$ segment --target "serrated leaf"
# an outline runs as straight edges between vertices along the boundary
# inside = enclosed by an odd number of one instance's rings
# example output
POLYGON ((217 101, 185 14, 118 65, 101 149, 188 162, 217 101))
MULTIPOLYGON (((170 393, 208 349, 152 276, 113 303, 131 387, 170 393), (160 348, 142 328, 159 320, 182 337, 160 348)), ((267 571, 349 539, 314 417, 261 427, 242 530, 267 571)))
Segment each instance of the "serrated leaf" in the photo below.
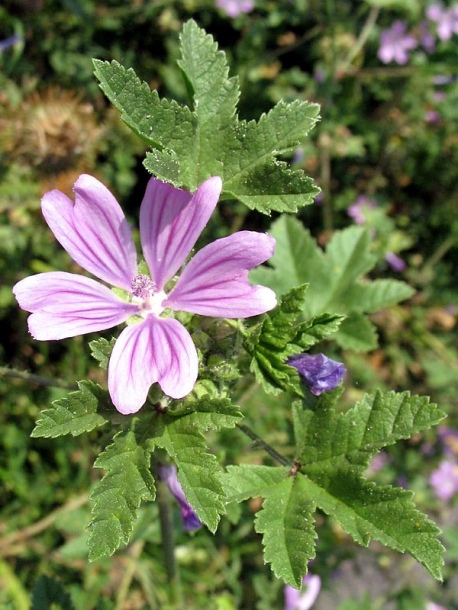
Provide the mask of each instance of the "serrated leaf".
POLYGON ((398 393, 392 392, 367 394, 353 407, 344 413, 334 413, 334 405, 342 390, 338 389, 324 394, 320 397, 312 416, 306 411, 307 423, 303 422, 296 435, 305 436, 303 453, 297 456, 306 469, 316 466, 328 471, 344 466, 358 467, 360 472, 368 466, 370 460, 381 448, 392 444, 401 439, 406 439, 439 423, 446 416, 435 404, 431 404, 428 397, 411 396, 409 392, 398 393))
POLYGON ((110 342, 103 338, 99 338, 90 342, 89 345, 91 352, 92 357, 99 362, 99 366, 104 370, 107 370, 110 356, 116 340, 115 338, 112 338, 110 342))
POLYGON ((54 438, 68 434, 75 436, 88 432, 107 423, 107 419, 97 411, 114 409, 108 393, 95 383, 88 381, 78 381, 79 390, 71 393, 67 397, 54 401, 51 407, 42 411, 31 436, 35 438, 54 438))
POLYGON ((143 446, 136 436, 135 429, 136 420, 133 418, 131 429, 121 431, 113 439, 113 443, 97 458, 94 467, 106 469, 106 474, 96 485, 90 497, 93 502, 92 513, 93 517, 89 527, 90 534, 88 539, 89 559, 93 561, 103 556, 109 556, 122 544, 127 544, 137 518, 137 511, 142 500, 151 501, 155 499, 155 492, 154 481, 150 471, 150 452, 148 447, 143 446))
POLYGON ((299 588, 304 574, 306 574, 309 561, 315 556, 315 549, 314 540, 316 536, 313 515, 316 506, 307 496, 304 476, 287 477, 287 479, 271 487, 268 495, 263 504, 262 510, 257 513, 255 524, 256 531, 263 534, 264 554, 265 561, 270 563, 274 574, 292 586, 299 588))
POLYGON ((100 87, 110 101, 121 113, 122 120, 142 139, 154 148, 174 150, 174 144, 179 143, 183 140, 192 141, 194 129, 194 120, 189 108, 181 106, 174 101, 160 99, 157 91, 151 91, 148 85, 139 79, 132 68, 126 69, 116 61, 108 62, 93 60, 95 75, 99 81, 100 87))
POLYGON ((291 468, 283 467, 274 467, 258 465, 246 465, 229 465, 223 475, 222 480, 223 486, 226 492, 228 502, 240 502, 249 498, 266 497, 269 493, 270 487, 279 483, 287 478, 291 468))
POLYGON ((282 390, 292 389, 302 396, 302 384, 299 379, 297 371, 286 364, 287 359, 292 355, 306 350, 323 338, 336 331, 344 317, 336 314, 323 314, 301 324, 295 323, 302 311, 307 288, 307 284, 292 289, 281 297, 278 307, 272 312, 267 313, 260 325, 250 330, 246 337, 245 346, 253 358, 249 367, 258 382, 267 392, 275 394, 282 390))
MULTIPOLYGON (((196 423, 196 414, 187 416, 175 417, 166 415, 156 422, 156 427, 152 441, 154 445, 165 450, 174 461, 178 469, 178 479, 181 484, 187 500, 194 510, 199 518, 212 532, 216 531, 220 516, 225 513, 225 494, 220 480, 221 472, 215 456, 208 452, 205 443, 205 438, 196 426, 191 424, 192 419, 196 423)), ((204 420, 206 424, 210 421, 205 413, 204 420)))
POLYGON ((268 114, 262 115, 258 122, 239 121, 235 112, 239 96, 238 78, 229 76, 226 57, 212 38, 191 19, 184 25, 180 40, 182 56, 179 62, 190 97, 190 107, 181 107, 173 101, 163 100, 134 74, 132 69, 127 70, 115 62, 94 61, 95 73, 105 94, 119 110, 126 124, 154 150, 146 154, 145 167, 160 179, 194 191, 202 181, 212 175, 220 175, 223 180, 223 198, 236 198, 251 208, 269 215, 272 210, 293 212, 310 203, 319 190, 301 170, 292 171, 277 157, 295 149, 318 120, 319 105, 298 101, 291 103, 279 102, 268 114))
POLYGON ((321 250, 315 241, 298 220, 287 216, 282 216, 271 226, 271 233, 276 240, 276 248, 274 256, 269 260, 270 267, 259 267, 251 272, 252 281, 271 287, 279 295, 300 284, 309 283, 309 288, 302 314, 302 319, 311 318, 324 312, 346 315, 348 319, 344 321, 335 336, 336 340, 343 348, 367 351, 377 346, 377 339, 375 328, 363 315, 392 305, 412 295, 414 291, 407 284, 394 280, 381 280, 371 281, 363 276, 375 266, 376 258, 370 251, 370 232, 362 227, 350 227, 344 230, 335 232, 325 251, 321 250))
POLYGON ((310 475, 305 479, 305 494, 313 498, 319 508, 332 516, 357 543, 367 546, 372 538, 400 552, 408 552, 418 561, 437 579, 442 580, 441 571, 443 564, 442 555, 444 548, 437 538, 440 530, 420 512, 416 509, 412 501, 413 492, 387 486, 378 486, 371 482, 366 482, 351 470, 329 473, 324 487, 321 482, 316 483, 310 475))
POLYGON ((205 431, 210 429, 217 430, 223 428, 233 428, 243 417, 238 406, 232 404, 230 400, 226 399, 204 397, 198 400, 190 400, 185 403, 184 407, 169 414, 171 418, 186 417, 187 425, 195 427, 205 431))

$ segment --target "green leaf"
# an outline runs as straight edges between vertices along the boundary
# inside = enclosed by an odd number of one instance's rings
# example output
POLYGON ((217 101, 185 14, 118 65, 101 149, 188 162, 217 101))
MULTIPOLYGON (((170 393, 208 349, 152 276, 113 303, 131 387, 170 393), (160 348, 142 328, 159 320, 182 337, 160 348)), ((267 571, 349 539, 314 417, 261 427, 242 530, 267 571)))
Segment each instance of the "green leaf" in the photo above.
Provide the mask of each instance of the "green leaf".
POLYGON ((292 389, 302 396, 302 384, 299 379, 297 371, 286 364, 287 359, 292 355, 306 350, 319 341, 337 330, 344 317, 336 314, 323 314, 301 324, 295 323, 303 308, 306 293, 307 285, 303 285, 292 289, 286 294, 282 296, 278 307, 272 312, 267 313, 260 325, 251 329, 246 336, 245 347, 252 356, 250 368, 258 382, 266 392, 275 394, 282 390, 292 389))
POLYGON ((181 409, 170 413, 171 418, 178 418, 186 417, 187 425, 196 427, 204 431, 212 429, 217 430, 223 428, 233 428, 243 417, 238 406, 233 405, 229 399, 203 397, 198 400, 188 400, 181 409))
POLYGON ((341 348, 361 352, 365 352, 370 351, 376 348, 378 344, 378 336, 376 328, 364 315, 356 313, 351 313, 342 323, 334 337, 336 341, 341 348))
POLYGON ((93 502, 92 513, 93 517, 89 527, 90 534, 88 539, 89 559, 93 561, 101 557, 110 555, 122 544, 127 544, 137 518, 137 511, 142 500, 151 501, 155 499, 155 492, 154 481, 150 471, 150 451, 148 446, 138 439, 135 432, 136 418, 132 418, 131 429, 121 431, 113 438, 113 442, 97 459, 94 466, 106 470, 106 474, 96 485, 90 497, 93 502))
POLYGON ((229 465, 222 479, 223 486, 226 492, 228 502, 240 502, 247 499, 260 497, 265 498, 269 493, 271 486, 275 485, 286 479, 290 473, 290 468, 284 467, 274 467, 255 465, 229 465))
POLYGON ((166 149, 170 152, 174 150, 174 144, 180 144, 183 139, 191 140, 194 129, 194 120, 189 109, 180 105, 174 101, 161 100, 157 91, 151 91, 148 85, 139 79, 132 68, 127 70, 116 61, 106 62, 94 59, 93 62, 95 75, 99 81, 101 89, 114 106, 120 111, 122 120, 142 139, 151 146, 160 150, 166 149))
POLYGON ((106 371, 108 367, 108 362, 113 348, 116 340, 116 338, 112 338, 110 342, 103 338, 99 338, 90 342, 89 345, 91 352, 92 357, 99 362, 99 367, 106 371))
POLYGON ((285 480, 271 487, 261 509, 256 516, 255 527, 256 531, 263 534, 264 553, 265 561, 271 563, 274 574, 292 586, 299 588, 304 574, 306 574, 309 561, 315 556, 315 549, 314 540, 316 536, 313 515, 315 508, 313 501, 308 498, 305 478, 300 476, 289 477, 285 480))
POLYGON ((220 517, 225 511, 225 494, 220 480, 221 474, 219 466, 214 455, 210 454, 207 450, 204 437, 197 426, 207 427, 209 423, 214 424, 206 412, 200 421, 199 414, 194 413, 177 417, 166 415, 157 420, 152 441, 154 445, 163 449, 167 452, 176 464, 178 469, 178 479, 189 502, 199 518, 212 532, 216 530, 220 517))
POLYGON ((325 312, 347 315, 347 319, 343 323, 334 337, 343 348, 365 351, 375 348, 377 341, 375 327, 362 315, 388 307, 414 294, 413 289, 403 282, 392 280, 382 280, 370 281, 364 276, 375 266, 376 258, 370 251, 370 232, 364 228, 355 226, 335 232, 325 251, 321 250, 316 242, 297 219, 282 215, 271 227, 271 233, 276 240, 276 248, 274 256, 269 260, 270 267, 260 267, 252 271, 250 276, 252 281, 271 287, 278 295, 286 292, 296 285, 307 283, 309 288, 301 315, 302 319, 312 318, 325 312))
POLYGON ((338 389, 324 394, 320 397, 311 417, 310 412, 304 411, 307 420, 305 432, 303 426, 294 434, 305 436, 303 453, 297 456, 305 468, 322 469, 324 474, 341 467, 358 467, 361 472, 367 467, 371 458, 383 447, 393 444, 398 440, 408 438, 439 423, 446 416, 435 404, 431 404, 428 397, 411 396, 409 392, 398 393, 394 392, 383 393, 379 391, 367 395, 353 407, 344 413, 335 413, 334 406, 342 390, 338 389))
POLYGON ((295 149, 303 140, 318 120, 319 106, 296 100, 292 103, 279 102, 270 112, 251 122, 239 121, 236 113, 239 94, 238 78, 229 76, 226 56, 211 37, 191 19, 184 25, 180 40, 182 56, 178 63, 182 71, 190 98, 190 107, 179 106, 176 102, 160 99, 156 91, 151 92, 146 84, 141 82, 131 68, 127 70, 115 62, 108 63, 94 60, 95 73, 105 94, 120 111, 123 121, 153 150, 147 153, 144 165, 152 173, 164 181, 194 191, 202 181, 212 175, 220 175, 223 180, 223 198, 239 199, 250 208, 269 214, 272 210, 294 212, 304 205, 310 204, 319 190, 301 170, 291 171, 279 157, 295 149))
POLYGON ((67 397, 54 401, 51 407, 42 411, 31 436, 37 438, 54 438, 68 434, 75 436, 92 430, 105 424, 108 420, 97 411, 102 410, 108 411, 113 408, 108 393, 95 383, 88 381, 78 381, 79 390, 70 393, 67 397))
POLYGON ((418 561, 437 579, 442 580, 441 569, 443 565, 442 555, 444 548, 437 538, 440 531, 427 517, 418 511, 411 500, 413 493, 402 489, 385 486, 378 486, 371 482, 366 482, 350 469, 328 474, 325 488, 320 481, 316 481, 309 475, 305 481, 305 494, 313 499, 321 510, 333 516, 348 534, 358 543, 367 546, 372 538, 400 552, 408 552, 418 561))

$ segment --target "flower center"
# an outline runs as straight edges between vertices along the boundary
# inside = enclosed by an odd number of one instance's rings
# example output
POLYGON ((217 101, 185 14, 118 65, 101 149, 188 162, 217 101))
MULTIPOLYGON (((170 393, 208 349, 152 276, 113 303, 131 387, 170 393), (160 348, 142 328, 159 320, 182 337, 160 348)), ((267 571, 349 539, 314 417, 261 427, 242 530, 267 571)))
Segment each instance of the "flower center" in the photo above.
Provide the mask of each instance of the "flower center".
POLYGON ((143 274, 138 274, 131 280, 132 296, 132 302, 139 305, 139 315, 145 317, 150 314, 160 315, 164 309, 162 303, 166 297, 166 294, 162 291, 156 293, 156 284, 151 278, 143 274))

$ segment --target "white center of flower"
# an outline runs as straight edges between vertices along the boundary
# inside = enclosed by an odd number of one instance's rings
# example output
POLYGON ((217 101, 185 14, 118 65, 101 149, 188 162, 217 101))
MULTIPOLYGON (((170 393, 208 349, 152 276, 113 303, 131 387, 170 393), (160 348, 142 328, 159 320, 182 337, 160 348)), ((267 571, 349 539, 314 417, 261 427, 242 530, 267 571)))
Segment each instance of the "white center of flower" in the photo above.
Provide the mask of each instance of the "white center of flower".
POLYGON ((139 305, 139 315, 145 317, 150 314, 154 314, 159 315, 163 312, 164 308, 162 304, 166 297, 165 291, 156 292, 156 285, 154 281, 146 275, 142 274, 138 274, 133 278, 131 283, 132 291, 132 302, 139 305))

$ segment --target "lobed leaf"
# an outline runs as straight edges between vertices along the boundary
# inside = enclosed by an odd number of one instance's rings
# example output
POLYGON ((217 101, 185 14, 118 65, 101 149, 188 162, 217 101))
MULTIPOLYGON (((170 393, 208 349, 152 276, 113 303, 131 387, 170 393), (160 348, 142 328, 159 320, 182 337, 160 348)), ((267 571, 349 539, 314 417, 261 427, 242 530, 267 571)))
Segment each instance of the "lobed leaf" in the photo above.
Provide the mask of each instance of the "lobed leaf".
POLYGON ((113 439, 113 443, 97 458, 94 467, 106 469, 106 473, 96 485, 90 497, 93 502, 92 513, 93 518, 89 526, 90 535, 88 540, 89 558, 92 561, 104 556, 109 556, 122 544, 127 544, 137 518, 137 511, 142 500, 151 501, 155 499, 155 492, 154 481, 150 471, 150 451, 137 437, 135 431, 136 419, 134 418, 130 429, 120 431, 113 439))
POLYGON ((69 434, 76 436, 92 430, 105 424, 108 420, 97 411, 109 410, 113 407, 107 391, 102 389, 98 384, 88 381, 80 381, 78 384, 79 390, 70 393, 67 397, 54 401, 51 407, 42 411, 31 434, 35 438, 54 438, 69 434))
POLYGON ((271 564, 274 574, 293 587, 300 588, 303 575, 307 573, 308 562, 315 556, 315 548, 314 541, 316 537, 313 515, 315 508, 314 503, 307 494, 305 477, 299 476, 290 477, 271 487, 260 511, 256 515, 255 527, 256 531, 263 534, 264 554, 265 561, 271 564))

